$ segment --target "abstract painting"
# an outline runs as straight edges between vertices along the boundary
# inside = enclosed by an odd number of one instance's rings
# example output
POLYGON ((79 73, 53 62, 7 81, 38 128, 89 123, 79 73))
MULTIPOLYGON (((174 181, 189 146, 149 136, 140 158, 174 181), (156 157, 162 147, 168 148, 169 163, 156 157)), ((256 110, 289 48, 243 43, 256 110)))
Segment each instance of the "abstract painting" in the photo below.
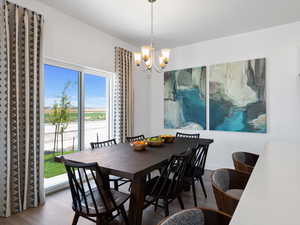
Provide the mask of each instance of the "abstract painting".
POLYGON ((265 58, 261 58, 257 59, 214 65, 210 66, 209 85, 209 103, 210 130, 234 131, 245 132, 266 133, 267 128, 266 119, 266 62, 265 58))
POLYGON ((199 130, 206 129, 206 67, 199 67, 197 68, 193 68, 171 71, 164 73, 164 127, 167 129, 180 129, 199 130))

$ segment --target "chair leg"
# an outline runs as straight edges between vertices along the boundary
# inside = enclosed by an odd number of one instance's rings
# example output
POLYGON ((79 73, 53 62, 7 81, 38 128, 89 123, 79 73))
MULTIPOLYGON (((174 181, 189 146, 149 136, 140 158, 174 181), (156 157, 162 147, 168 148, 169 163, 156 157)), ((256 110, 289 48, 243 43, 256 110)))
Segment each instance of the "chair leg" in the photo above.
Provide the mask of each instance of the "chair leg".
POLYGON ((117 192, 119 188, 118 181, 117 180, 112 181, 114 182, 114 188, 117 192))
POLYGON ((96 219, 96 225, 102 225, 102 218, 98 217, 96 219))
POLYGON ((124 207, 123 204, 120 208, 121 213, 125 223, 125 225, 129 225, 129 223, 128 218, 124 207))
POLYGON ((204 192, 205 198, 207 198, 207 194, 205 189, 202 177, 200 177, 200 181, 203 192, 204 192))
POLYGON ((197 206, 197 199, 195 185, 195 181, 193 178, 192 183, 192 188, 193 194, 194 204, 196 208, 197 206))
POLYGON ((75 213, 73 220, 72 225, 77 225, 79 217, 79 214, 77 213, 75 213))
POLYGON ((169 216, 169 205, 168 200, 164 200, 165 216, 165 217, 169 216))
POLYGON ((158 198, 155 202, 154 209, 155 213, 157 211, 158 205, 158 200, 159 202, 158 198))
POLYGON ((103 214, 104 215, 100 215, 96 217, 96 225, 108 225, 109 224, 105 215, 103 214))
POLYGON ((180 206, 183 211, 184 208, 184 204, 182 200, 181 196, 178 196, 177 198, 179 202, 180 206))

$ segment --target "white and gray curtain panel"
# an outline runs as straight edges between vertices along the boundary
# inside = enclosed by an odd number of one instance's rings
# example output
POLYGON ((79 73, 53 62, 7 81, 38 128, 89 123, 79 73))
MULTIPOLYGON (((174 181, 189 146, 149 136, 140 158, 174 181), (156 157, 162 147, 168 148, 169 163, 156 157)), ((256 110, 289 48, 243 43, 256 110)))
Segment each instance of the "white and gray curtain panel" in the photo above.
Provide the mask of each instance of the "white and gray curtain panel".
POLYGON ((113 104, 113 136, 116 138, 117 142, 125 142, 125 136, 132 136, 133 132, 133 97, 133 92, 132 69, 132 52, 122 48, 116 46, 115 51, 115 72, 114 81, 113 104))
POLYGON ((20 212, 28 208, 35 207, 44 202, 43 179, 43 167, 42 163, 43 157, 41 133, 41 89, 42 65, 42 40, 43 20, 42 16, 34 12, 3 0, 0 0, 0 216, 8 217, 12 214, 20 212))

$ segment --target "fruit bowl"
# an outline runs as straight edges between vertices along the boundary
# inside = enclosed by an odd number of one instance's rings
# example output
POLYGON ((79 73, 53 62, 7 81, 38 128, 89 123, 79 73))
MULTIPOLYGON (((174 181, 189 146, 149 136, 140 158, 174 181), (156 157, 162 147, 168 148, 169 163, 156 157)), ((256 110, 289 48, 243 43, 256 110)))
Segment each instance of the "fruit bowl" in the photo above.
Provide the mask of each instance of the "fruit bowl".
POLYGON ((130 144, 135 151, 142 151, 146 149, 147 143, 148 142, 142 141, 137 141, 130 143, 130 144))
POLYGON ((164 141, 166 143, 173 143, 175 140, 175 136, 171 135, 162 135, 160 136, 164 141))
POLYGON ((148 138, 147 141, 148 145, 154 147, 158 147, 162 145, 163 141, 160 137, 150 137, 152 138, 148 138))

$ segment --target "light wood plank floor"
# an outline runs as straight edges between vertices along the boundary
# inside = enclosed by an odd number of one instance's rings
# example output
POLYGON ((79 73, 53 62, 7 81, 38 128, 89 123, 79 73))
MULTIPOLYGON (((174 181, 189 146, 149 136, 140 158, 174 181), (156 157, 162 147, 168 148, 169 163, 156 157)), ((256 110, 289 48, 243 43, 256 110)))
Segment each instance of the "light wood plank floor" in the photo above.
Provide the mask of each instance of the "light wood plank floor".
MULTIPOLYGON (((7 225, 71 225, 73 217, 73 212, 71 208, 71 196, 69 190, 65 190, 52 194, 46 197, 46 204, 38 208, 30 209, 26 210, 26 211, 8 218, 0 218, 0 225, 7 225)), ((197 183, 196 185, 198 200, 198 206, 203 207, 212 208, 216 209, 216 205, 212 190, 211 183, 211 171, 206 171, 204 178, 205 185, 208 196, 206 200, 203 194, 200 183, 197 183)), ((164 218, 164 213, 163 209, 159 209, 155 213, 152 206, 151 206, 144 210, 143 217, 143 225, 155 225, 164 218)), ((185 208, 191 208, 194 206, 193 203, 192 191, 184 192, 182 196, 185 206, 185 208)), ((170 215, 181 210, 176 199, 170 206, 170 215)), ((80 218, 78 224, 79 225, 90 225, 94 224, 94 223, 83 218, 80 218)), ((124 187, 122 191, 126 191, 128 187, 124 187)))

